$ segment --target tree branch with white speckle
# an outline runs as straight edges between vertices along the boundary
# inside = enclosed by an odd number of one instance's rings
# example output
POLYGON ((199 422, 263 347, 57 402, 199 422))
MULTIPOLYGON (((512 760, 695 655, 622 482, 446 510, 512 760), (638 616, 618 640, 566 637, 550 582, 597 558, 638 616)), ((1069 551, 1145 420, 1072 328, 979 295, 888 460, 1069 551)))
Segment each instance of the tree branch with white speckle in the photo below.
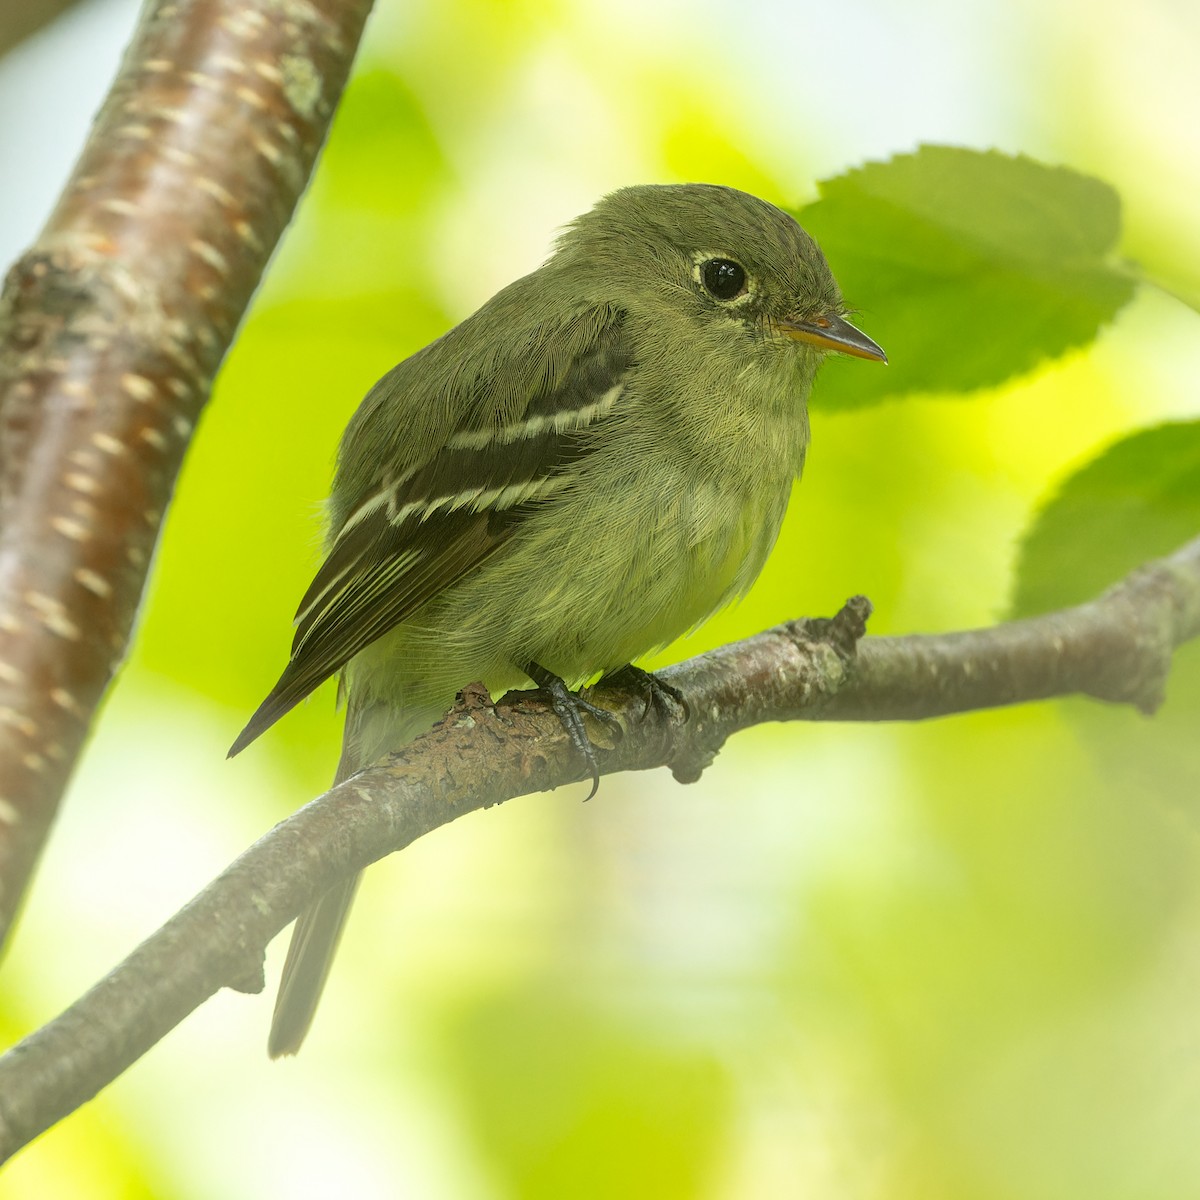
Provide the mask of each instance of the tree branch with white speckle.
POLYGON ((7 934, 98 704, 126 650, 158 530, 193 428, 247 303, 309 177, 354 56, 371 0, 154 0, 144 8, 128 52, 65 191, 37 242, 13 265, 0 300, 0 943, 7 934))

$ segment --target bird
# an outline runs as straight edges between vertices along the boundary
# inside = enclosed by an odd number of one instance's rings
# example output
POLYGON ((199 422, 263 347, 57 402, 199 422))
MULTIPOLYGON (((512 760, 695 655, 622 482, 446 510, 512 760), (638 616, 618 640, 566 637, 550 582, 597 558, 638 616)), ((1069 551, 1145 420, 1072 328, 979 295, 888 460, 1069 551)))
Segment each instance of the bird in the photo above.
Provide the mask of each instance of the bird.
MULTIPOLYGON (((468 682, 481 681, 495 693, 531 681, 546 690, 597 780, 573 688, 627 667, 691 629, 751 587, 774 544, 809 445, 808 398, 818 366, 830 352, 886 363, 885 352, 853 323, 822 251, 791 215, 765 200, 730 187, 696 183, 629 186, 612 192, 565 228, 545 264, 499 291, 472 315, 383 375, 365 397, 341 439, 329 505, 327 554, 297 609, 291 654, 280 677, 228 752, 236 755, 326 679, 338 675, 347 710, 338 783, 430 728, 468 682)), ((289 947, 267 1046, 271 1057, 296 1053, 309 1030, 358 880, 336 884, 300 915, 289 947)))

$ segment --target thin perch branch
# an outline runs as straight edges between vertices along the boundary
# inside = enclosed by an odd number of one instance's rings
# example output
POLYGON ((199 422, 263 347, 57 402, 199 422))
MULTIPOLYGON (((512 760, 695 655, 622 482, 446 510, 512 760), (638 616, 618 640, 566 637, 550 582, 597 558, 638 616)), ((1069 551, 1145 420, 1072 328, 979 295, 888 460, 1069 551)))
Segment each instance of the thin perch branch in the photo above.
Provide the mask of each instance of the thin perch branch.
MULTIPOLYGON (((512 693, 497 705, 475 684, 435 729, 389 759, 334 788, 268 833, 71 1008, 0 1058, 0 1162, 94 1095, 223 985, 251 993, 262 989, 265 945, 313 898, 332 883, 466 813, 583 778, 585 774, 552 712, 532 693, 512 693)), ((617 715, 625 735, 598 755, 603 773, 668 765, 684 782, 696 778, 732 733, 765 721, 917 719, 1077 692, 1150 711, 1160 699, 1174 649, 1200 634, 1200 537, 1169 557, 1141 568, 1098 599, 1072 609, 984 630, 929 637, 863 638, 870 605, 858 596, 833 619, 795 621, 664 671, 661 678, 687 695, 688 711, 647 707, 642 691, 602 686, 593 698, 617 715)))
POLYGON ((311 171, 354 55, 371 0, 151 0, 65 192, 36 244, 12 268, 0 304, 0 944, 7 933, 99 700, 125 651, 160 523, 194 425, 241 316, 311 171))

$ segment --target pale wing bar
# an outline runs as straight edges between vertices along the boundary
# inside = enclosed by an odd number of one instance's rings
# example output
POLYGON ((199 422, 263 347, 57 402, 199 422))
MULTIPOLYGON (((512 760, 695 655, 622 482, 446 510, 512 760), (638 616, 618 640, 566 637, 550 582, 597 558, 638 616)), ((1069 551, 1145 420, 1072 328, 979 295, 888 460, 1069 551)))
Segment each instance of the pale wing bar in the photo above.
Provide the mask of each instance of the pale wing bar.
POLYGON ((491 430, 459 429, 433 458, 398 481, 387 481, 352 510, 300 605, 290 661, 279 680, 230 749, 234 755, 367 646, 499 550, 532 508, 550 502, 566 481, 566 471, 595 445, 588 432, 613 412, 633 364, 617 322, 607 327, 587 354, 581 354, 558 386, 534 397, 518 420, 491 430))

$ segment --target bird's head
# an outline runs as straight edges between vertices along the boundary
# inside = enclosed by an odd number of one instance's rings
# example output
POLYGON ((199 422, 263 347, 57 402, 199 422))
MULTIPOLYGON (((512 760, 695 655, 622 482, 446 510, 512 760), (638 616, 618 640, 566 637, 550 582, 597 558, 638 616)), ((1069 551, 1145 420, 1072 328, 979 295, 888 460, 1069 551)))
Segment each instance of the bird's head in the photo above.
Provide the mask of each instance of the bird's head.
POLYGON ((818 245, 793 218, 770 203, 735 189, 714 184, 639 185, 614 191, 570 225, 560 239, 556 260, 599 298, 615 303, 647 301, 681 314, 709 329, 714 321, 736 322, 753 339, 815 348, 819 355, 831 351, 887 362, 883 349, 848 322, 840 290, 818 245))

